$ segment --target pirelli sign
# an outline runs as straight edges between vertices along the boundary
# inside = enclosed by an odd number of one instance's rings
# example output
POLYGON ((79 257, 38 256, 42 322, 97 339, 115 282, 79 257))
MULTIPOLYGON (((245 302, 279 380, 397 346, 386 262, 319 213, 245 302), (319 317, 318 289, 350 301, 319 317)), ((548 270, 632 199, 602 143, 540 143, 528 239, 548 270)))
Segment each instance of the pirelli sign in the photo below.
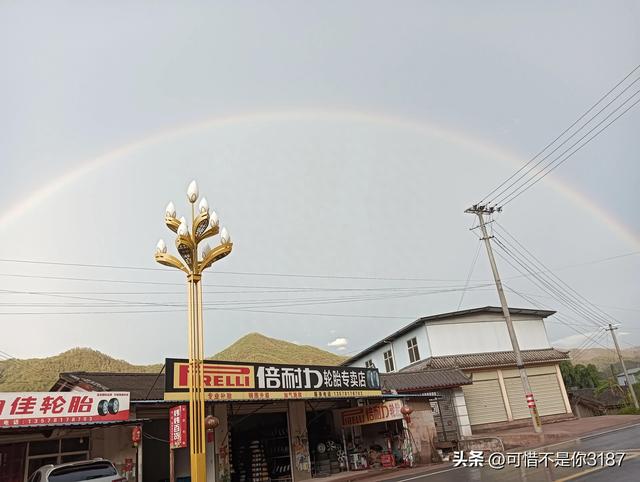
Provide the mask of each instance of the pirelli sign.
MULTIPOLYGON (((204 365, 204 374, 205 396, 207 400, 220 401, 247 400, 272 400, 363 397, 381 396, 380 381, 378 370, 374 368, 298 365, 226 362, 205 360, 204 365)), ((165 400, 186 400, 188 396, 189 364, 186 359, 166 359, 165 400)))

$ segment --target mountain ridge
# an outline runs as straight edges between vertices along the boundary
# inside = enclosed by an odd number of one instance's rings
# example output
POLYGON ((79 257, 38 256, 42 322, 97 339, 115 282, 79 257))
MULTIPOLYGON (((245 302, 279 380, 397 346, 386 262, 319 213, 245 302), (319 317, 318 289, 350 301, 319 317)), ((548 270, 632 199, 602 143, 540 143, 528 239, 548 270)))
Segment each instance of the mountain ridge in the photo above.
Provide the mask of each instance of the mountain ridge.
MULTIPOLYGON (((50 357, 38 358, 0 360, 0 392, 29 391, 48 391, 57 380, 60 373, 84 371, 123 373, 158 373, 164 364, 137 365, 110 356, 92 348, 76 347, 50 357)), ((257 362, 291 364, 338 365, 347 358, 309 345, 300 345, 283 340, 268 337, 258 333, 248 333, 223 350, 208 358, 214 360, 257 362)))

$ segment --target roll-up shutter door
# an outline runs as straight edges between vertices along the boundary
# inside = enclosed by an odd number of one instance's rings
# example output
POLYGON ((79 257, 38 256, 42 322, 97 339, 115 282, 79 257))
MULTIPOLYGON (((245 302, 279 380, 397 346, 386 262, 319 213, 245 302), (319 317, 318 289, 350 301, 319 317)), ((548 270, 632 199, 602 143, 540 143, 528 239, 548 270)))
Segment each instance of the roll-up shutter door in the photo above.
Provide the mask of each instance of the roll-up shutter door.
MULTIPOLYGON (((504 380, 506 389, 513 418, 515 420, 529 417, 529 410, 527 405, 522 383, 520 377, 516 378, 505 378, 504 380)), ((530 377, 530 384, 532 377, 530 377)))
POLYGON ((463 387, 466 404, 471 425, 507 421, 507 416, 496 372, 494 372, 496 379, 484 379, 478 380, 477 378, 486 378, 486 375, 478 377, 476 373, 472 374, 473 383, 463 387))
MULTIPOLYGON (((537 403, 538 411, 541 416, 567 413, 566 409, 557 377, 555 366, 544 366, 527 368, 527 372, 529 376, 529 381, 537 403)), ((511 409, 514 420, 529 417, 529 410, 527 406, 522 383, 517 370, 503 370, 503 375, 511 409)))
POLYGON ((566 409, 560 388, 558 382, 556 374, 549 374, 545 375, 538 375, 531 378, 530 382, 536 401, 540 416, 546 415, 561 414, 566 413, 566 409))

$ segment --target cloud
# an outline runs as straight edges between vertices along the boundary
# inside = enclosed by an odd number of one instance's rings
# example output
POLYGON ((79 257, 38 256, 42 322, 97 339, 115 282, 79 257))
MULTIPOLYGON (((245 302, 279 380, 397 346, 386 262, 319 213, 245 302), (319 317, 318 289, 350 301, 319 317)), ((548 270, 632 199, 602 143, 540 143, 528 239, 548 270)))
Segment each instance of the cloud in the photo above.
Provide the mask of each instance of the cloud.
POLYGON ((344 346, 339 347, 337 349, 338 351, 342 351, 346 350, 346 347, 344 346))
POLYGON ((335 347, 346 347, 344 346, 348 345, 348 340, 345 338, 336 338, 335 340, 329 343, 328 342, 328 346, 335 347))

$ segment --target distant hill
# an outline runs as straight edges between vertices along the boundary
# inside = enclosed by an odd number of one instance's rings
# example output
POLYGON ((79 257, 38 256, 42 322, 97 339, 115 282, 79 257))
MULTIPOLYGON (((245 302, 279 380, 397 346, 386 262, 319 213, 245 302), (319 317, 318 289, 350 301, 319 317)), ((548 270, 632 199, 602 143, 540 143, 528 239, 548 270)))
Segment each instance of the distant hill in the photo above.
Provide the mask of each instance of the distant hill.
POLYGON ((267 337, 258 333, 251 333, 244 336, 228 347, 210 358, 216 360, 279 363, 285 364, 290 363, 324 365, 337 365, 343 362, 347 358, 307 345, 300 345, 277 339, 267 337))
MULTIPOLYGON (((614 371, 621 372, 621 368, 616 354, 613 349, 597 348, 589 348, 582 351, 578 352, 575 360, 573 361, 574 353, 570 352, 570 355, 574 364, 578 363, 585 364, 592 363, 602 372, 608 375, 611 373, 611 364, 614 364, 614 371)), ((628 369, 633 368, 640 367, 640 347, 622 348, 623 358, 628 369)))
MULTIPOLYGON (((0 392, 21 391, 48 391, 58 379, 59 373, 78 371, 129 372, 158 372, 163 364, 147 365, 134 365, 122 360, 116 359, 93 349, 85 348, 75 348, 54 356, 42 358, 0 360, 0 392)), ((216 360, 302 364, 337 365, 347 358, 307 345, 300 345, 264 336, 257 333, 251 333, 241 338, 224 350, 211 357, 216 360)))
POLYGON ((162 364, 144 366, 131 364, 123 360, 118 360, 93 349, 85 348, 75 348, 57 355, 46 358, 18 359, 12 359, 0 362, 0 391, 46 391, 57 381, 59 373, 74 371, 144 372, 156 372, 160 370, 162 364))

